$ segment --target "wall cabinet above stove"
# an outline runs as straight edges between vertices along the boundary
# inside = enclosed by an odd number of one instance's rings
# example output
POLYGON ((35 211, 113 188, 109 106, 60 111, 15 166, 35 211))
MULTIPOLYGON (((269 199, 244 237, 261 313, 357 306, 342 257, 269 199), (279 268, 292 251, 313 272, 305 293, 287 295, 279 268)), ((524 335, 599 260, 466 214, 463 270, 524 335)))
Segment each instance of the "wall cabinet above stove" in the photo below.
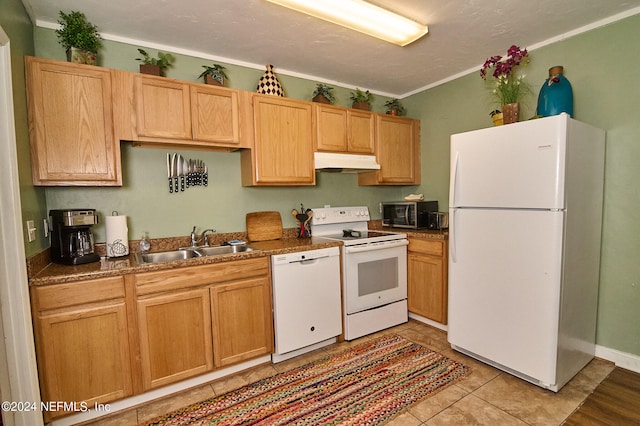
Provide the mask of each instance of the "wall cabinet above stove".
POLYGON ((314 104, 314 132, 317 151, 362 154, 374 154, 375 136, 375 124, 374 113, 370 112, 321 104, 314 104))

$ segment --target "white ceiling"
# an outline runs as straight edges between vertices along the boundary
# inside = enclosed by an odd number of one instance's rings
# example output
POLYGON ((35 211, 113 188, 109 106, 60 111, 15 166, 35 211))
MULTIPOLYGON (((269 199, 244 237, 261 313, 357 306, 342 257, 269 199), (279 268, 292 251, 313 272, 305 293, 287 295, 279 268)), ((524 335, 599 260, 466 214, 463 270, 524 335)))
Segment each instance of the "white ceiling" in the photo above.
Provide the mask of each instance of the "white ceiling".
POLYGON ((370 0, 374 3, 429 25, 429 35, 405 47, 399 47, 261 0, 22 0, 33 21, 39 26, 56 28, 59 11, 80 10, 97 26, 103 38, 257 68, 263 70, 265 64, 273 64, 276 72, 349 87, 368 89, 374 92, 400 98, 450 78, 479 68, 488 56, 504 54, 511 43, 532 49, 577 32, 599 26, 640 12, 640 0, 370 0))

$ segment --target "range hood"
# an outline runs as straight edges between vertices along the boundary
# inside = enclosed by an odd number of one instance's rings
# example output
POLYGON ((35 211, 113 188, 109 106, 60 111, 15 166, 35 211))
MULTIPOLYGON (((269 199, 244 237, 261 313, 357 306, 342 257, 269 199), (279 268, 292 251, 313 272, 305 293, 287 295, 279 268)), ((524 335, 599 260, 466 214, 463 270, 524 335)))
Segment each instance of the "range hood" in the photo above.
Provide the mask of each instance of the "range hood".
POLYGON ((376 161, 376 157, 373 155, 366 155, 344 154, 335 153, 315 152, 314 157, 315 167, 316 171, 354 173, 376 170, 380 170, 380 166, 376 161))

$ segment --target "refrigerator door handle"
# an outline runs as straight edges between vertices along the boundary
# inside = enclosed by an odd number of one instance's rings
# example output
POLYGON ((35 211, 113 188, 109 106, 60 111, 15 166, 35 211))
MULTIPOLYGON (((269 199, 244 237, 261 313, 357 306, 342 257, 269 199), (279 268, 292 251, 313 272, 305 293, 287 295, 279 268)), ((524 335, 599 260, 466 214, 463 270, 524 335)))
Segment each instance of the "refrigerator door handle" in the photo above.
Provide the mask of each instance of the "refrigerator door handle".
POLYGON ((453 166, 452 174, 451 179, 451 185, 450 192, 451 190, 450 199, 450 206, 457 207, 456 200, 457 189, 458 179, 459 157, 459 152, 456 152, 455 159, 453 166))
POLYGON ((453 208, 455 209, 451 209, 450 214, 449 235, 450 245, 449 243, 450 251, 450 258, 453 264, 457 262, 456 250, 455 225, 455 221, 457 209, 453 208))

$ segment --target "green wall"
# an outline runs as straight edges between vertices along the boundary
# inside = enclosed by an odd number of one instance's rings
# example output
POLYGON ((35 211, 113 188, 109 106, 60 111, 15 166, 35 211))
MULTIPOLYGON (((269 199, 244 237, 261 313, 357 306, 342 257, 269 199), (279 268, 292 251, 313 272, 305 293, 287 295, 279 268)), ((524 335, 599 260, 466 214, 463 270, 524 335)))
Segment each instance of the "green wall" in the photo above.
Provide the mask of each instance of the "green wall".
MULTIPOLYGON (((246 212, 269 210, 281 211, 284 227, 295 227, 296 223, 290 213, 293 208, 299 208, 302 202, 307 209, 328 204, 335 206, 346 205, 367 205, 374 216, 379 217, 378 202, 386 200, 395 200, 413 191, 411 187, 358 187, 355 174, 318 173, 316 187, 248 188, 241 185, 239 152, 225 153, 201 151, 175 150, 186 158, 202 159, 209 167, 209 186, 191 188, 184 192, 169 194, 166 172, 166 149, 134 148, 130 142, 122 143, 123 186, 118 188, 49 188, 45 189, 47 208, 89 207, 97 209, 101 215, 108 215, 115 210, 128 217, 130 239, 137 239, 146 231, 153 237, 188 235, 194 225, 201 229, 212 227, 219 232, 245 231, 246 212)), ((105 41, 105 47, 100 53, 102 66, 136 72, 139 66, 137 47, 121 43, 105 41)), ((176 65, 168 70, 167 77, 196 82, 203 65, 211 65, 214 61, 177 54, 176 65)), ((251 69, 227 64, 223 64, 227 69, 229 87, 253 92, 264 69, 251 69)), ((64 60, 65 56, 52 30, 35 28, 36 56, 64 60)), ((278 75, 288 97, 309 100, 315 85, 314 81, 282 75, 278 75)), ((334 88, 338 105, 348 106, 350 93, 354 88, 334 88)), ((372 110, 382 112, 387 97, 374 95, 372 110)), ((105 241, 104 224, 95 227, 96 241, 105 241)), ((158 51, 144 48, 154 57, 158 51)))
MULTIPOLYGON (((538 92, 551 66, 563 65, 574 92, 574 110, 576 119, 606 130, 605 200, 602 238, 601 273, 597 341, 599 345, 640 356, 640 169, 640 116, 637 102, 640 97, 640 14, 530 52, 531 62, 526 70, 526 79, 531 82, 534 94, 523 103, 525 118, 534 115, 538 92)), ((441 201, 441 209, 448 208, 449 154, 450 134, 491 126, 490 111, 490 98, 478 74, 474 73, 404 99, 403 103, 412 111, 419 110, 417 117, 422 120, 422 150, 423 184, 416 190, 434 196, 441 201)))
MULTIPOLYGON (((409 192, 420 192, 440 202, 443 210, 447 208, 449 172, 449 138, 450 134, 491 126, 489 97, 479 75, 474 73, 403 99, 410 117, 422 119, 422 183, 419 187, 377 188, 358 187, 354 175, 318 174, 318 186, 303 188, 244 188, 240 186, 239 157, 238 153, 210 153, 198 151, 180 151, 187 158, 200 158, 209 165, 211 185, 207 189, 197 188, 178 195, 168 193, 165 171, 165 150, 133 148, 127 143, 123 144, 123 164, 124 186, 120 188, 46 188, 46 208, 95 207, 104 215, 114 210, 130 216, 130 238, 137 238, 142 231, 149 231, 152 237, 187 234, 192 226, 217 228, 219 232, 244 230, 244 213, 256 210, 280 210, 287 228, 295 225, 288 212, 302 202, 307 207, 361 203, 369 206, 374 216, 378 217, 377 201, 398 198, 409 192)), ((524 118, 533 115, 537 94, 550 66, 563 65, 574 90, 575 118, 607 130, 607 139, 602 261, 597 344, 640 356, 640 261, 640 194, 637 183, 640 179, 640 169, 635 162, 640 158, 640 122, 635 101, 640 98, 640 47, 640 14, 621 21, 578 35, 531 52, 531 62, 527 69, 527 79, 532 85, 533 95, 522 104, 524 118)), ((137 71, 136 46, 106 41, 102 66, 137 71)), ((52 30, 36 28, 34 33, 37 56, 65 59, 52 30)), ((230 87, 253 91, 262 71, 228 65, 230 87)), ((176 68, 168 73, 169 77, 195 81, 203 65, 213 62, 179 55, 176 68)), ((279 75, 288 96, 308 100, 315 82, 279 75)), ((337 90, 340 105, 347 105, 348 94, 352 88, 337 90)), ((26 208, 38 209, 41 205, 37 201, 26 203, 26 208)), ((97 239, 104 240, 104 227, 98 226, 97 239)), ((379 98, 373 109, 381 112, 383 100, 379 98)), ((26 188, 22 195, 28 197, 35 190, 26 188)), ((20 165, 26 170, 30 167, 22 158, 20 165)), ((25 144, 24 133, 17 143, 25 144)), ((518 40, 506 40, 506 46, 518 40)))
MULTIPOLYGON (((12 76, 16 136, 17 142, 17 154, 22 212, 22 224, 27 220, 34 220, 37 228, 41 231, 42 225, 41 219, 46 216, 45 193, 42 188, 37 188, 32 185, 29 145, 24 66, 23 55, 32 55, 34 51, 33 26, 20 0, 1 0, 0 5, 0 24, 10 39, 12 76)), ((42 237, 31 243, 27 241, 25 230, 25 250, 27 256, 37 253, 50 245, 42 237)))

